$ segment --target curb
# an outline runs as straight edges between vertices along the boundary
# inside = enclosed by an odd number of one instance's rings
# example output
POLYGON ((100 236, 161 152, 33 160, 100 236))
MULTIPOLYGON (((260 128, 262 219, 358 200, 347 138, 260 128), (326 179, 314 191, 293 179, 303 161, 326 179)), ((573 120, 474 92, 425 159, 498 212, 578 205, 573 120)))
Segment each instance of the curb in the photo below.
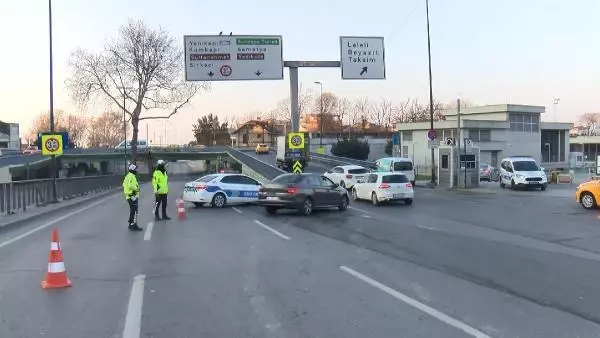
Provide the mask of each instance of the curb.
MULTIPOLYGON (((80 199, 75 202, 61 206, 60 203, 56 204, 55 208, 46 210, 37 214, 22 218, 11 222, 10 220, 6 223, 0 223, 0 232, 20 225, 56 214, 63 211, 78 207, 82 205, 120 192, 120 188, 116 187, 115 188, 99 194, 93 195, 92 197, 80 199)), ((49 204, 44 207, 51 206, 49 204)))

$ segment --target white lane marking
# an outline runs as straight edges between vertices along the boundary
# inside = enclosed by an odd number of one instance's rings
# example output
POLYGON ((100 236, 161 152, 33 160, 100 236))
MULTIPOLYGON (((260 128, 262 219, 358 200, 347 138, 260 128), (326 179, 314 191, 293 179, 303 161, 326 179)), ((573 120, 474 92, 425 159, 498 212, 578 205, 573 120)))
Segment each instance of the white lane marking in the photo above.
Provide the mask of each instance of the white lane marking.
POLYGON ((254 220, 254 222, 263 228, 286 240, 290 240, 291 239, 287 236, 268 226, 261 222, 257 220, 254 220))
POLYGON ((154 222, 149 222, 147 225, 144 235, 144 239, 145 241, 149 241, 151 239, 153 227, 154 226, 154 222))
POLYGON ((348 206, 349 210, 350 209, 364 213, 370 214, 370 212, 363 209, 357 208, 352 206, 348 206))
POLYGON ((96 206, 101 204, 116 196, 121 196, 119 195, 114 195, 91 204, 80 209, 74 211, 52 220, 35 228, 30 230, 15 237, 9 239, 1 243, 0 244, 0 248, 4 247, 13 243, 19 240, 37 232, 46 228, 53 225, 58 225, 58 221, 59 222, 82 212, 96 206))
POLYGON ((145 279, 145 275, 142 274, 135 276, 132 287, 125 320, 125 324, 122 337, 125 338, 139 338, 141 331, 141 321, 143 304, 143 300, 145 279))
POLYGON ((371 216, 366 214, 362 214, 361 217, 366 218, 371 218, 371 216))
POLYGON ((236 207, 232 207, 233 210, 240 214, 244 213, 243 212, 237 208, 236 207))
POLYGON ((464 332, 473 337, 480 338, 491 338, 490 336, 466 324, 422 303, 399 292, 381 283, 346 266, 341 266, 340 269, 361 280, 397 299, 413 307, 414 307, 439 320, 464 332))

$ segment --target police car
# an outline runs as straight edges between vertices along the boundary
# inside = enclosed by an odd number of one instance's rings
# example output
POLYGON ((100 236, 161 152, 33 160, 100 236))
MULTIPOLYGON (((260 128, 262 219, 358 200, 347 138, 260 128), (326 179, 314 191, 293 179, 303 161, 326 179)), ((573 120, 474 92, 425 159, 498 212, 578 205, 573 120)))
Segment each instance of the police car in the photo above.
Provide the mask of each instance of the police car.
POLYGON ((214 207, 220 208, 228 204, 252 203, 258 201, 258 193, 261 183, 245 175, 232 173, 220 173, 218 174, 212 174, 204 176, 194 181, 186 183, 184 187, 183 200, 192 203, 197 206, 202 206, 208 202, 214 207))
POLYGON ((548 182, 544 171, 536 162, 532 157, 526 156, 515 156, 502 159, 500 169, 500 187, 503 188, 508 186, 512 189, 523 188, 539 188, 543 191, 546 190, 548 182))

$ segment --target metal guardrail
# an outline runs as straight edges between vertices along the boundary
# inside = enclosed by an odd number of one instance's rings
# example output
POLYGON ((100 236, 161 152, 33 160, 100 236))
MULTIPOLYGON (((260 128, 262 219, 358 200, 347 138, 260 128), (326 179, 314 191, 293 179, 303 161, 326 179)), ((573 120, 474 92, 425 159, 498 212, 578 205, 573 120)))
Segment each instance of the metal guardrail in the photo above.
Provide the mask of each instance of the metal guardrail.
MULTIPOLYGON (((46 205, 52 201, 52 179, 40 179, 36 180, 19 181, 4 183, 0 183, 0 213, 4 213, 11 214, 17 211, 25 211, 28 207, 46 205)), ((123 175, 105 175, 103 176, 91 176, 71 178, 58 178, 56 181, 57 194, 60 199, 66 200, 90 194, 109 190, 120 186, 123 179, 123 175)))
POLYGON ((276 167, 272 165, 262 161, 251 156, 242 151, 229 147, 227 147, 228 153, 233 157, 242 162, 253 170, 263 175, 267 179, 271 180, 278 176, 287 172, 276 167))
POLYGON ((315 153, 311 153, 311 161, 326 163, 334 166, 341 165, 345 165, 352 164, 361 166, 367 168, 372 169, 376 169, 374 162, 358 160, 344 157, 340 157, 332 155, 326 155, 315 153))

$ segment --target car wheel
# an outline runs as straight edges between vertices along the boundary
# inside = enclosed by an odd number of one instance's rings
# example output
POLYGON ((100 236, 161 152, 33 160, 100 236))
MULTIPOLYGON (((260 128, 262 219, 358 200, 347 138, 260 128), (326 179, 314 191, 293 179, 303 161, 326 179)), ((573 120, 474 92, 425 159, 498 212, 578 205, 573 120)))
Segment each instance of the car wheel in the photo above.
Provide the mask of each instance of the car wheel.
POLYGON ((516 186, 514 182, 515 181, 511 179, 511 184, 510 188, 513 190, 516 190, 516 186))
POLYGON ((371 197, 371 201, 374 206, 380 205, 379 204, 379 202, 377 196, 375 192, 373 192, 371 197))
POLYGON ((278 209, 277 207, 270 206, 266 206, 268 207, 265 207, 266 213, 272 215, 276 213, 278 209))
POLYGON ((313 203, 312 199, 308 198, 306 198, 301 206, 299 211, 305 216, 309 216, 312 214, 313 210, 313 203))
POLYGON ((413 203, 413 199, 406 199, 405 201, 406 205, 412 205, 413 203))
POLYGON ((202 207, 203 207, 204 203, 198 202, 193 202, 194 206, 199 208, 202 207))
POLYGON ((591 193, 587 192, 583 192, 580 198, 580 202, 584 209, 595 209, 597 206, 597 204, 594 197, 591 193))
POLYGON ((222 193, 218 193, 214 195, 211 203, 212 207, 221 208, 226 204, 226 196, 222 193))
POLYGON ((359 198, 358 197, 356 189, 352 189, 352 197, 354 201, 358 201, 359 198))
POLYGON ((545 191, 547 187, 546 185, 542 185, 541 187, 541 191, 545 191))
POLYGON ((500 188, 505 188, 505 184, 503 183, 502 179, 499 179, 500 188))
POLYGON ((339 211, 343 211, 347 210, 349 202, 348 196, 347 195, 343 195, 345 196, 342 196, 342 199, 339 206, 338 207, 339 211))

